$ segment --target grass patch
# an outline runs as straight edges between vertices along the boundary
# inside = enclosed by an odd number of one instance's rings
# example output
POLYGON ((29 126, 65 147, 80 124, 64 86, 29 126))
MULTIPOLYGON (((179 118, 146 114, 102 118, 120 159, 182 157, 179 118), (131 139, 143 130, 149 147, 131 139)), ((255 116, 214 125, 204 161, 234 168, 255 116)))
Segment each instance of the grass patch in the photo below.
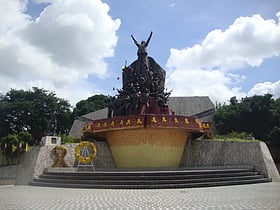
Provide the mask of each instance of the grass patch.
POLYGON ((81 141, 81 139, 76 137, 62 135, 61 138, 63 144, 80 143, 81 141))
POLYGON ((254 139, 252 140, 248 139, 236 138, 238 137, 232 138, 223 138, 219 136, 220 137, 216 137, 216 136, 212 139, 215 141, 225 141, 240 142, 261 142, 260 140, 254 139))
POLYGON ((240 132, 231 132, 231 133, 224 135, 217 135, 213 137, 213 140, 220 141, 226 141, 243 142, 260 142, 260 140, 256 139, 250 134, 244 132, 238 133, 240 132))

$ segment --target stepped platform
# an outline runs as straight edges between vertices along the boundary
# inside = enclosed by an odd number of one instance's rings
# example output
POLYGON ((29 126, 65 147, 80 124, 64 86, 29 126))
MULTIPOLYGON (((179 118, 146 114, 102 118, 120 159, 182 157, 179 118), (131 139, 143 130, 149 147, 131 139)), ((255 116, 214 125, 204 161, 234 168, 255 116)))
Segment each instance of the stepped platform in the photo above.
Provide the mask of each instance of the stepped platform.
POLYGON ((156 189, 179 188, 186 188, 205 187, 250 184, 269 182, 271 182, 271 178, 268 178, 258 172, 251 166, 244 167, 226 167, 196 168, 165 169, 157 170, 154 169, 150 170, 128 170, 100 171, 98 170, 93 172, 79 171, 75 171, 75 169, 55 169, 49 168, 45 169, 42 175, 30 182, 30 185, 37 186, 73 188, 104 189, 156 189))

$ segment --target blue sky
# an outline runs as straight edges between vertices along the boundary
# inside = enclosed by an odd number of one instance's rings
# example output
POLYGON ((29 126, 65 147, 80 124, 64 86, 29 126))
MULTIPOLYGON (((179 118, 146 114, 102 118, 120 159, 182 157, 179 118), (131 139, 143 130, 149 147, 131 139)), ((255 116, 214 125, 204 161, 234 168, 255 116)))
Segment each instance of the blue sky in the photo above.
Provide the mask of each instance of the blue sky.
POLYGON ((2 0, 0 4, 0 11, 2 22, 0 26, 0 92, 4 93, 11 88, 22 89, 28 89, 34 86, 52 90, 60 97, 68 99, 73 106, 79 101, 95 94, 115 95, 113 88, 121 88, 121 81, 116 78, 121 76, 121 68, 127 60, 128 65, 136 59, 136 47, 130 37, 131 33, 138 41, 146 40, 152 30, 153 36, 148 47, 148 53, 167 71, 166 87, 173 91, 171 96, 179 96, 208 95, 213 102, 226 102, 233 96, 240 98, 257 94, 271 93, 276 98, 280 97, 280 0, 215 0, 211 1, 195 0, 142 0, 117 0, 63 0, 2 0))

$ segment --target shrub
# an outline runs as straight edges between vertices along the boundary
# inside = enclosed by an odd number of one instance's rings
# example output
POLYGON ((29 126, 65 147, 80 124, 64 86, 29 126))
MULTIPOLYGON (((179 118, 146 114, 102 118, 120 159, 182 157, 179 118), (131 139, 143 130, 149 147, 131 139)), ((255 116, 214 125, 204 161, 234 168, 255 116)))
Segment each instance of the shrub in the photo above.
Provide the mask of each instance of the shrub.
POLYGON ((81 139, 76 137, 70 136, 68 136, 62 135, 61 138, 63 144, 70 143, 80 143, 81 139))
POLYGON ((258 141, 260 140, 255 140, 254 136, 251 134, 249 134, 245 132, 232 132, 230 133, 229 133, 225 135, 218 135, 214 136, 214 140, 223 140, 240 141, 258 141))

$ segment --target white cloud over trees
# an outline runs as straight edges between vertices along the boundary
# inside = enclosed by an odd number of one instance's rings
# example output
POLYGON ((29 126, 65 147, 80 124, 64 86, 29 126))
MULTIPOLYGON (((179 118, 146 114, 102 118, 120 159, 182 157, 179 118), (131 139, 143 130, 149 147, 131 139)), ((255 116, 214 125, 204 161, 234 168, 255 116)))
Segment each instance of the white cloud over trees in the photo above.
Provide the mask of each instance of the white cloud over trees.
POLYGON ((234 73, 235 70, 244 68, 248 66, 255 67, 261 65, 264 59, 280 55, 280 27, 279 22, 280 16, 280 12, 276 14, 278 20, 277 22, 271 19, 265 20, 259 15, 255 15, 251 17, 242 17, 238 18, 224 31, 216 29, 210 32, 201 43, 193 46, 182 49, 171 49, 169 58, 167 64, 170 74, 168 78, 168 86, 174 89, 173 95, 209 95, 213 101, 224 102, 228 100, 231 96, 243 97, 249 94, 263 94, 267 91, 276 97, 280 97, 280 88, 279 84, 280 80, 275 83, 268 82, 256 85, 247 93, 243 92, 238 86, 236 88, 233 84, 238 85, 238 80, 243 79, 243 75, 238 75, 234 73), (191 84, 196 84, 195 87, 191 84))
MULTIPOLYGON (((84 79, 93 74, 99 77, 104 77, 107 70, 107 64, 103 59, 114 56, 114 49, 117 43, 117 37, 116 32, 121 24, 119 19, 113 20, 109 15, 109 6, 98 0, 93 1, 89 0, 75 1, 71 0, 67 1, 62 1, 56 0, 48 1, 36 0, 40 2, 48 3, 38 18, 34 19, 25 13, 28 1, 16 0, 4 0, 0 2, 0 12, 1 16, 0 29, 0 91, 6 91, 12 88, 31 88, 28 86, 36 84, 47 89, 54 89, 62 92, 72 85, 79 86, 74 82, 81 81, 81 85, 86 85, 84 79)), ((86 94, 82 88, 81 93, 76 88, 79 98, 82 94, 86 94)), ((68 96, 72 93, 64 93, 68 96)))
MULTIPOLYGON (((93 89, 97 93, 101 93, 99 85, 106 79, 95 82, 89 80, 91 76, 104 79, 108 70, 107 58, 113 57, 118 39, 117 32, 122 22, 118 19, 113 19, 109 14, 109 6, 100 0, 32 0, 32 2, 45 3, 45 8, 36 19, 27 14, 27 7, 31 0, 0 0, 0 7, 1 20, 0 25, 0 93, 6 92, 11 88, 18 88, 28 89, 34 86, 55 91, 59 96, 70 100, 72 104, 93 94, 93 89)), ((269 81, 256 84, 247 93, 238 86, 240 81, 246 80, 245 76, 241 75, 235 70, 250 67, 258 67, 267 59, 280 55, 280 27, 279 23, 280 12, 276 14, 277 20, 265 19, 259 15, 254 15, 250 17, 239 17, 225 30, 216 29, 208 33, 202 42, 190 47, 182 49, 171 49, 169 58, 167 62, 167 87, 173 90, 172 96, 209 95, 213 101, 224 102, 229 100, 231 96, 244 97, 248 95, 271 93, 276 97, 280 97, 280 80, 273 82, 269 81)))
POLYGON ((253 95, 263 95, 267 93, 269 93, 273 94, 275 98, 279 98, 280 96, 280 80, 277 80, 279 81, 273 83, 271 82, 258 83, 254 85, 252 89, 249 91, 248 95, 252 96, 253 95))

